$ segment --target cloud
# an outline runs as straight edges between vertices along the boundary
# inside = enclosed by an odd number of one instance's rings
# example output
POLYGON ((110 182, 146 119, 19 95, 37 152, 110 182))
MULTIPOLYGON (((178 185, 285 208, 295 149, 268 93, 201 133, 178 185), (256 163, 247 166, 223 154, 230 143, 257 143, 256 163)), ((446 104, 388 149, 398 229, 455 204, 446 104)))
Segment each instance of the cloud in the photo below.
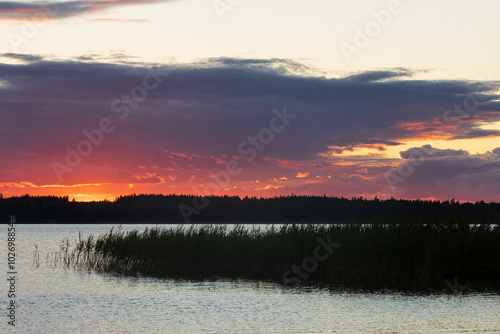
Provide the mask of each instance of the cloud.
POLYGON ((392 194, 398 197, 415 198, 454 198, 472 201, 480 199, 492 201, 498 201, 498 190, 500 186, 500 160, 499 149, 484 153, 472 155, 465 150, 437 149, 429 145, 418 148, 412 148, 400 153, 404 160, 391 170, 399 181, 393 185, 396 191, 392 194))
MULTIPOLYGON (((354 81, 349 78, 329 78, 289 74, 285 69, 296 69, 296 63, 284 60, 215 59, 193 64, 156 67, 158 72, 168 76, 160 86, 149 94, 147 99, 122 127, 130 137, 143 137, 144 130, 153 146, 168 142, 174 150, 182 152, 192 150, 197 154, 236 154, 238 144, 267 125, 273 116, 272 109, 287 106, 288 110, 297 117, 284 132, 275 135, 272 144, 266 147, 266 154, 270 157, 297 161, 313 158, 322 153, 333 151, 343 152, 365 147, 383 151, 385 146, 394 146, 405 140, 442 130, 444 134, 457 137, 462 133, 469 133, 470 138, 496 135, 500 132, 492 130, 486 134, 478 130, 478 123, 499 121, 500 108, 478 108, 470 118, 461 121, 460 127, 450 129, 449 124, 439 119, 448 108, 474 94, 483 93, 484 102, 495 98, 471 82, 409 81, 404 80, 376 82, 354 81), (411 123, 422 124, 417 128, 405 124, 411 123)), ((135 65, 73 61, 53 61, 34 56, 5 54, 2 56, 26 60, 27 64, 18 65, 0 64, 0 79, 4 84, 0 90, 1 103, 10 121, 34 119, 27 127, 41 135, 49 124, 68 134, 79 134, 83 127, 93 126, 103 116, 117 117, 110 110, 110 102, 124 94, 130 94, 131 89, 141 83, 147 72, 145 68, 135 65)))
POLYGON ((26 20, 37 21, 41 21, 67 18, 86 14, 102 12, 117 7, 131 5, 145 5, 150 4, 171 2, 171 0, 81 0, 76 0, 74 1, 66 1, 60 2, 56 1, 38 2, 4 1, 0 3, 0 19, 10 21, 22 21, 26 20))
MULTIPOLYGON (((413 71, 401 69, 362 73, 354 80, 352 76, 331 78, 311 74, 315 70, 287 59, 269 59, 265 60, 222 58, 207 59, 192 63, 166 65, 134 63, 129 59, 121 57, 105 62, 90 55, 74 60, 52 60, 43 56, 8 53, 0 56, 24 61, 20 64, 0 63, 0 174, 5 182, 31 182, 35 184, 54 184, 58 182, 50 163, 54 161, 65 162, 68 146, 74 149, 85 138, 82 131, 96 129, 103 118, 110 118, 116 127, 74 172, 64 175, 66 184, 116 182, 128 186, 137 182, 133 175, 157 175, 150 180, 166 180, 169 186, 195 179, 197 183, 210 182, 209 173, 221 171, 228 160, 236 159, 244 171, 237 178, 240 189, 254 187, 255 178, 268 180, 267 186, 276 178, 285 177, 291 181, 283 191, 293 189, 334 194, 338 192, 355 195, 354 190, 376 191, 385 186, 376 179, 399 161, 383 155, 387 146, 396 146, 407 140, 426 139, 439 135, 448 138, 457 138, 465 133, 470 138, 498 135, 500 131, 481 132, 481 125, 500 121, 500 105, 495 102, 499 97, 493 93, 500 85, 497 81, 484 85, 467 81, 412 80, 409 76, 413 71), (251 162, 240 154, 238 147, 268 127, 275 116, 273 109, 283 110, 284 105, 295 117, 280 131, 273 134, 251 162), (162 82, 132 109, 126 119, 120 119, 121 113, 114 112, 112 106, 115 100, 130 99, 135 87, 140 87, 151 71, 162 77, 162 82), (473 96, 481 102, 465 116, 453 111, 454 104, 462 104, 473 96), (307 185, 295 183, 311 178, 297 178, 298 170, 310 172, 315 182, 307 185), (367 149, 374 155, 343 155, 367 149), (37 182, 25 179, 25 175, 36 175, 37 182)), ((454 177, 463 185, 479 182, 480 177, 494 173, 499 153, 498 148, 488 155, 476 156, 462 150, 442 149, 432 150, 412 176, 398 186, 398 191, 410 196, 437 191, 438 184, 454 177)), ((422 148, 414 148, 401 152, 401 159, 410 160, 422 148)), ((119 102, 120 107, 127 106, 125 102, 119 102)))
POLYGON ((462 150, 444 149, 446 150, 433 148, 431 145, 423 145, 422 147, 416 148, 411 148, 405 151, 400 152, 401 158, 406 159, 420 159, 423 157, 431 158, 442 157, 462 157, 469 156, 469 152, 462 150))
POLYGON ((389 70, 383 71, 370 71, 354 74, 347 77, 346 79, 359 82, 372 82, 379 81, 396 78, 401 77, 407 77, 412 75, 414 72, 407 69, 398 68, 400 69, 389 70))
MULTIPOLYGON (((435 119, 440 117, 450 105, 478 91, 477 86, 468 82, 443 82, 407 81, 359 82, 346 78, 330 79, 284 73, 286 68, 296 69, 296 64, 285 60, 216 59, 194 64, 158 67, 158 71, 169 76, 157 90, 153 91, 140 108, 141 112, 132 114, 132 121, 122 125, 131 137, 140 136, 146 128, 152 142, 171 142, 176 151, 194 150, 198 154, 207 152, 211 154, 235 154, 238 143, 267 125, 273 115, 271 110, 286 105, 292 114, 297 114, 297 122, 292 122, 288 130, 276 135, 274 142, 265 149, 271 157, 301 161, 331 150, 351 150, 357 147, 378 146, 382 151, 384 146, 398 145, 401 140, 417 137, 423 132, 434 131, 447 123, 435 124, 435 119), (397 127, 400 122, 418 122, 425 128, 397 127), (224 138, 214 135, 224 133, 224 138)), ((110 103, 122 94, 129 94, 131 89, 141 82, 147 70, 131 65, 69 61, 51 61, 32 56, 31 62, 23 65, 0 65, 1 79, 6 85, 0 91, 3 107, 17 112, 18 116, 9 113, 9 117, 24 119, 31 113, 33 118, 53 119, 53 126, 65 126, 59 131, 80 134, 82 126, 91 126, 101 115, 116 116, 110 112, 110 103)), ((478 110, 472 122, 462 121, 462 131, 477 129, 477 122, 498 120, 500 109, 478 110)), ((34 122, 28 125, 41 132, 46 123, 34 122)), ((3 54, 29 61, 30 56, 3 54)), ((484 135, 478 132, 476 138, 484 135)))
POLYGON ((16 54, 17 53, 5 53, 0 55, 1 57, 13 59, 17 60, 21 60, 27 62, 35 62, 43 60, 43 57, 42 57, 38 55, 16 54))

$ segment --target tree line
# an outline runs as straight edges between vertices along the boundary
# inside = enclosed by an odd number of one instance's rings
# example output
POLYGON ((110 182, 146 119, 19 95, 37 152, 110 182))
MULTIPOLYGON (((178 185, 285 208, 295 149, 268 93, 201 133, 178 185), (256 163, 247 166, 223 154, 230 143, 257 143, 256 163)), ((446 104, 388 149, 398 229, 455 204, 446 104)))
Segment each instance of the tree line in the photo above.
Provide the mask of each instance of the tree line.
POLYGON ((482 201, 474 203, 461 203, 453 200, 445 201, 390 199, 384 200, 359 197, 351 198, 319 196, 302 196, 292 195, 267 198, 228 196, 211 196, 203 199, 204 206, 194 207, 193 202, 199 199, 191 195, 134 194, 119 197, 114 201, 74 202, 67 197, 47 196, 24 196, 4 198, 0 196, 0 215, 4 221, 11 215, 16 215, 18 222, 67 223, 113 223, 117 222, 128 223, 136 222, 179 223, 187 222, 179 207, 189 207, 189 223, 268 223, 272 222, 323 223, 366 223, 403 222, 444 222, 455 218, 471 223, 500 223, 500 203, 486 203, 482 201))

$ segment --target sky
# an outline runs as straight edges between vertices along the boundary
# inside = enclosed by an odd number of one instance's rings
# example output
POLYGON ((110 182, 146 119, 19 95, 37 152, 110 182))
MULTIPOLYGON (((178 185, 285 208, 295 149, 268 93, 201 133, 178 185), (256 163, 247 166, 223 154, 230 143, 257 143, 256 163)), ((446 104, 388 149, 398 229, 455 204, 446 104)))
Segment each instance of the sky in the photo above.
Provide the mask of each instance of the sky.
POLYGON ((0 192, 6 197, 28 194, 66 196, 77 201, 112 200, 121 195, 148 193, 165 194, 228 195, 267 197, 283 195, 321 195, 345 197, 427 199, 500 202, 500 69, 498 65, 500 26, 498 1, 362 0, 153 0, 77 0, 69 1, 0 1, 0 192))

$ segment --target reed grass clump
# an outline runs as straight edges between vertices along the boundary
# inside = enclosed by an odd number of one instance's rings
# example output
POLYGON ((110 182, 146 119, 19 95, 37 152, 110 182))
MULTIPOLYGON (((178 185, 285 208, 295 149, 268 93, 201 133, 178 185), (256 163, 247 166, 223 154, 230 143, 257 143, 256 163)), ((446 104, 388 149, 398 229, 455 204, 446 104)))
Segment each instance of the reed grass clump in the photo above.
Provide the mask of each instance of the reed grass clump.
POLYGON ((327 225, 297 224, 249 228, 239 225, 206 225, 171 228, 147 228, 142 232, 135 230, 127 233, 114 229, 103 235, 79 240, 70 257, 68 266, 90 268, 101 271, 168 277, 201 278, 215 277, 284 280, 285 273, 299 278, 300 283, 319 282, 332 285, 413 288, 443 286, 443 281, 458 277, 461 282, 499 288, 500 284, 500 226, 450 222, 446 223, 390 223, 355 225, 351 224, 327 225), (327 240, 341 245, 330 253, 324 245, 327 240), (310 265, 319 253, 322 260, 316 259, 317 266, 310 265), (293 267, 301 269, 303 276, 294 272, 293 267))

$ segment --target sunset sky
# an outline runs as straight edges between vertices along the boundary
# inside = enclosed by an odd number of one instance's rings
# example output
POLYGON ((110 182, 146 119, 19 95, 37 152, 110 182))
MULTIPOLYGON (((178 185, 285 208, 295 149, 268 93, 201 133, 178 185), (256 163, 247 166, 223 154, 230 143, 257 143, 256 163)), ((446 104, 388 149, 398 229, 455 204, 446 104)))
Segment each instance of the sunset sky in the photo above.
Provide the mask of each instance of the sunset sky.
POLYGON ((500 20, 500 2, 492 0, 407 0, 309 0, 153 0, 78 0, 50 2, 32 1, 0 1, 0 192, 5 197, 27 194, 68 196, 79 201, 101 200, 134 193, 265 196, 296 194, 337 196, 478 201, 500 201, 500 20))

